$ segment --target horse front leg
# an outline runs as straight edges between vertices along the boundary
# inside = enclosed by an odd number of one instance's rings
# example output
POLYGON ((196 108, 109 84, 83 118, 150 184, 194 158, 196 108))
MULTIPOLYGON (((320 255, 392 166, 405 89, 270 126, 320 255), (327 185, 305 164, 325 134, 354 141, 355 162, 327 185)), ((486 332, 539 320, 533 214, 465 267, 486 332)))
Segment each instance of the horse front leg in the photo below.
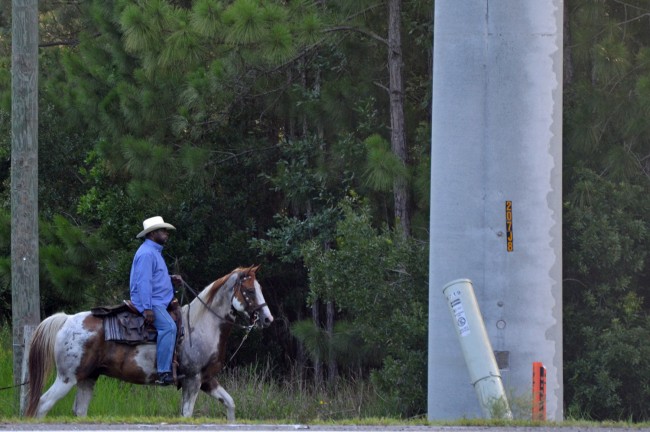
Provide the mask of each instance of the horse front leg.
POLYGON ((231 423, 235 423, 235 404, 233 399, 226 391, 218 382, 214 377, 208 381, 203 383, 201 386, 201 390, 218 400, 225 406, 227 415, 227 420, 231 423))
POLYGON ((200 378, 197 376, 193 377, 188 377, 184 378, 181 385, 182 389, 181 415, 184 417, 190 417, 192 416, 196 400, 198 395, 200 384, 200 378))
POLYGON ((87 415, 88 408, 92 397, 96 379, 89 378, 78 382, 77 385, 77 392, 74 403, 73 408, 73 412, 75 416, 84 417, 87 415))

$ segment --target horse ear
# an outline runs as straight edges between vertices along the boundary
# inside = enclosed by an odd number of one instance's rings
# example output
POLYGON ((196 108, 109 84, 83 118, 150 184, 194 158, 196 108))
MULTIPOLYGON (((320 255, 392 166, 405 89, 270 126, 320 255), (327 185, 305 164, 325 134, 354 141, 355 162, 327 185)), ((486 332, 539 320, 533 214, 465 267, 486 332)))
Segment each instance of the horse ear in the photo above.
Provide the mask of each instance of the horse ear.
POLYGON ((249 270, 250 273, 256 273, 261 266, 262 265, 258 265, 251 267, 249 270))

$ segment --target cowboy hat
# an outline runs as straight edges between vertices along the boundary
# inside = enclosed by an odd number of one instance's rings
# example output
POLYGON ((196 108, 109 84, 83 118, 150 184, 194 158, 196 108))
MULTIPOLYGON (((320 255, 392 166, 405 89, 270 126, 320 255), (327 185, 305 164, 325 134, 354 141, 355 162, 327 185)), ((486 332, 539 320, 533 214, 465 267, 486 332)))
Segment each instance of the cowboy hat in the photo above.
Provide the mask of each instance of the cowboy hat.
POLYGON ((163 218, 159 216, 154 216, 143 221, 143 230, 135 238, 140 238, 144 236, 148 233, 162 228, 175 230, 176 228, 172 225, 168 223, 164 222, 163 218))

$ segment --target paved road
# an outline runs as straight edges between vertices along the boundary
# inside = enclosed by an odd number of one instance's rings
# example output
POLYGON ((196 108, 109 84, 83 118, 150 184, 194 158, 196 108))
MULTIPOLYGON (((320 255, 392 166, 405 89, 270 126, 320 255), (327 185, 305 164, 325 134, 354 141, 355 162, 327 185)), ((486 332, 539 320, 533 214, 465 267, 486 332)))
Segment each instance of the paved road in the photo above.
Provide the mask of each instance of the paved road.
POLYGON ((18 424, 4 423, 0 422, 0 431, 90 431, 94 432, 103 431, 173 431, 184 432, 193 431, 200 432, 204 431, 217 432, 249 432, 253 431, 268 432, 274 431, 323 432, 459 432, 617 432, 640 431, 650 432, 650 427, 643 428, 625 427, 591 427, 584 426, 548 427, 544 426, 536 427, 472 426, 332 426, 293 424, 289 425, 207 424, 194 425, 161 423, 157 424, 80 424, 24 423, 18 424))

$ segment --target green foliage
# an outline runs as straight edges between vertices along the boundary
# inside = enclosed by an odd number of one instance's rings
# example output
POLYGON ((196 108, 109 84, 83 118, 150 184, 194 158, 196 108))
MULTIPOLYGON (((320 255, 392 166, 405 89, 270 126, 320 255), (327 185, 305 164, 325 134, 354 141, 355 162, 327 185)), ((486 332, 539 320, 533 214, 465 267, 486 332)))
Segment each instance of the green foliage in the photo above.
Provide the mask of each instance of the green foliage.
POLYGON ((565 264, 564 305, 566 399, 568 403, 568 411, 595 419, 647 419, 649 412, 641 401, 650 397, 646 383, 650 369, 647 350, 638 342, 648 337, 650 330, 650 306, 647 301, 650 286, 647 245, 650 238, 650 224, 647 217, 650 211, 650 197, 647 186, 611 182, 589 170, 579 169, 572 180, 574 187, 568 198, 565 210, 565 264))
POLYGON ((312 360, 331 359, 335 361, 338 366, 347 368, 353 372, 364 366, 381 366, 377 361, 378 352, 365 342, 360 328, 353 323, 345 321, 339 321, 335 324, 331 335, 326 330, 315 325, 312 320, 304 320, 293 323, 291 327, 291 334, 303 343, 312 360))
POLYGON ((214 0, 200 0, 195 2, 192 9, 191 20, 192 26, 197 33, 203 36, 209 37, 213 37, 217 35, 222 11, 221 3, 214 0))
POLYGON ((424 414, 426 410, 427 390, 426 384, 427 380, 427 352, 411 351, 409 356, 395 356, 388 355, 383 361, 383 368, 373 371, 372 380, 381 391, 381 395, 388 404, 394 407, 395 414, 401 418, 424 414))
POLYGON ((0 321, 5 322, 11 322, 11 306, 12 302, 11 285, 11 222, 11 216, 10 212, 0 207, 0 321))
POLYGON ((309 241, 318 241, 321 243, 328 242, 331 237, 331 231, 332 227, 339 216, 336 209, 326 209, 321 212, 302 220, 296 217, 276 216, 277 226, 268 230, 266 239, 253 239, 250 244, 262 253, 277 257, 280 261, 288 263, 299 263, 302 259, 301 247, 304 242, 309 241))
POLYGON ((97 272, 97 264, 108 254, 107 245, 95 234, 91 234, 73 225, 67 220, 61 216, 55 216, 51 223, 40 222, 41 241, 40 250, 41 272, 41 305, 47 317, 57 311, 75 312, 89 304, 98 304, 105 298, 101 288, 88 284, 97 272))
POLYGON ((568 393, 571 403, 568 407, 568 414, 573 417, 588 418, 596 420, 607 419, 623 419, 635 421, 647 419, 649 414, 647 406, 642 401, 649 397, 649 390, 642 380, 648 379, 649 362, 647 357, 650 353, 645 345, 638 342, 650 337, 649 322, 647 318, 634 323, 624 322, 614 319, 604 325, 581 329, 580 335, 585 338, 583 355, 577 359, 572 359, 568 366, 568 393))
POLYGON ((304 345, 311 358, 317 361, 320 359, 327 358, 327 355, 330 350, 328 334, 325 330, 314 324, 312 320, 302 320, 304 321, 294 322, 291 329, 292 335, 301 341, 304 345))
POLYGON ((281 156, 276 163, 276 172, 272 175, 264 175, 272 184, 275 191, 282 192, 286 200, 286 204, 294 214, 309 213, 329 204, 331 198, 327 188, 327 174, 318 167, 319 148, 320 142, 316 139, 306 139, 304 140, 293 140, 280 143, 281 156))
MULTIPOLYGON (((128 52, 135 52, 147 50, 156 46, 163 29, 160 24, 160 20, 154 20, 148 21, 144 10, 139 5, 133 4, 126 7, 123 11, 120 18, 120 23, 124 32, 125 48, 128 52)), ((159 16, 163 14, 156 14, 154 8, 161 6, 161 2, 150 2, 150 6, 147 9, 150 14, 159 16)))
POLYGON ((355 335, 362 338, 361 349, 372 353, 376 361, 381 361, 382 366, 373 373, 374 381, 382 393, 391 400, 403 415, 410 416, 424 412, 426 403, 425 382, 422 378, 426 375, 427 275, 426 254, 422 244, 388 231, 377 233, 372 226, 368 208, 356 205, 353 199, 341 202, 343 218, 337 225, 335 246, 325 249, 317 242, 309 242, 303 249, 305 264, 309 270, 311 297, 335 301, 340 312, 355 329, 355 335))
POLYGON ((327 167, 323 166, 323 155, 319 154, 323 143, 316 138, 284 141, 279 144, 280 155, 275 165, 275 172, 261 175, 271 183, 273 190, 284 196, 284 204, 289 210, 289 214, 274 214, 275 225, 266 232, 265 238, 255 238, 251 244, 262 253, 275 257, 285 263, 301 263, 302 259, 301 247, 304 243, 311 240, 324 245, 331 241, 335 224, 340 217, 340 211, 333 204, 336 200, 335 194, 341 194, 347 185, 347 179, 338 177, 334 179, 327 167))
POLYGON ((226 40, 231 43, 236 43, 249 44, 259 42, 266 34, 264 13, 263 6, 253 0, 237 0, 230 6, 224 14, 224 23, 229 26, 230 30, 226 40))
MULTIPOLYGON (((0 317, 0 385, 5 386, 9 386, 13 385, 13 355, 11 326, 6 323, 11 322, 0 317)), ((11 388, 0 391, 0 418, 7 418, 12 416, 16 411, 16 401, 19 401, 16 388, 11 388)))
MULTIPOLYGON (((392 180, 397 173, 412 180, 415 201, 414 236, 427 239, 430 162, 428 158, 430 134, 432 11, 430 0, 402 1, 407 137, 409 148, 408 174, 396 163, 384 139, 389 129, 385 36, 386 4, 368 1, 151 1, 145 2, 93 0, 77 3, 40 2, 41 41, 63 43, 40 49, 39 203, 41 226, 41 279, 44 311, 86 308, 100 302, 118 302, 128 294, 128 273, 142 219, 156 213, 180 227, 165 250, 167 261, 197 287, 239 265, 263 261, 263 286, 278 323, 243 348, 240 363, 254 361, 259 352, 268 352, 280 365, 296 355, 290 330, 308 346, 318 340, 321 352, 334 353, 340 366, 362 365, 389 406, 403 414, 422 412, 426 341, 426 244, 397 239, 388 227, 378 232, 377 226, 390 225, 392 180), (339 310, 332 336, 310 323, 302 324, 309 299, 334 300, 339 310), (366 209, 336 204, 352 191, 368 205, 366 209)), ((568 0, 570 26, 565 101, 564 138, 565 206, 564 221, 566 412, 589 417, 647 419, 647 351, 637 342, 648 338, 648 155, 650 151, 650 37, 645 0, 568 0)), ((9 170, 10 166, 10 37, 5 26, 0 36, 0 312, 10 316, 9 170)), ((324 395, 310 395, 299 407, 307 417, 331 418, 346 408, 324 395)), ((287 398, 276 404, 286 412, 287 398)), ((269 386, 272 391, 286 392, 286 388, 269 386)))
POLYGON ((162 145, 156 145, 144 140, 133 139, 127 136, 123 143, 123 153, 126 160, 126 168, 133 177, 147 179, 145 180, 160 182, 161 186, 165 186, 166 176, 160 176, 160 172, 167 172, 171 169, 172 155, 172 151, 169 147, 162 145))
POLYGON ((642 0, 624 4, 614 1, 575 0, 571 2, 571 12, 569 16, 571 45, 568 55, 572 62, 572 79, 565 93, 565 137, 565 158, 570 167, 585 160, 588 167, 599 173, 605 173, 614 180, 635 181, 639 176, 647 175, 647 169, 642 162, 650 150, 650 130, 646 121, 647 109, 647 95, 642 90, 647 84, 650 73, 650 58, 647 53, 650 41, 643 22, 648 7, 642 0))
MULTIPOLYGON (((402 1, 406 131, 409 153, 407 172, 395 160, 384 137, 389 130, 385 35, 387 26, 385 3, 368 1, 148 1, 144 2, 92 0, 74 3, 45 1, 39 3, 42 47, 39 52, 39 206, 41 226, 41 290, 44 314, 120 301, 128 295, 128 273, 142 219, 159 213, 179 228, 164 251, 169 264, 195 286, 201 286, 237 266, 264 261, 262 283, 278 324, 251 339, 237 361, 245 364, 264 351, 277 361, 273 374, 288 374, 285 360, 296 356, 290 329, 314 353, 333 353, 340 365, 371 371, 372 383, 356 398, 372 400, 376 388, 387 403, 373 413, 378 416, 395 410, 402 416, 423 412, 426 354, 426 244, 398 238, 388 227, 378 232, 377 227, 391 224, 391 185, 396 174, 411 179, 414 196, 413 236, 427 239, 429 187, 430 167, 429 159, 433 9, 429 0, 402 1), (332 335, 310 323, 302 323, 309 300, 333 300, 339 309, 332 335), (368 205, 336 204, 346 195, 354 195, 368 205)), ((648 339, 648 155, 650 151, 650 46, 646 0, 567 0, 569 26, 564 101, 564 265, 565 397, 567 414, 596 418, 647 419, 648 351, 638 342, 648 339)), ((10 197, 10 43, 8 6, 2 5, 0 22, 0 321, 11 314, 10 197)), ((254 396, 281 393, 274 409, 304 413, 304 418, 326 419, 361 410, 362 403, 345 405, 329 395, 312 394, 291 400, 287 388, 263 378, 252 386, 243 405, 257 407, 256 416, 272 418, 254 396)), ((219 413, 207 402, 202 411, 219 413)), ((118 386, 115 394, 131 391, 118 386)))
MULTIPOLYGON (((345 419, 365 419, 382 416, 391 413, 391 408, 377 395, 373 384, 362 380, 342 380, 333 391, 306 388, 294 369, 282 380, 274 380, 272 367, 268 363, 264 365, 254 365, 244 368, 230 369, 226 371, 224 378, 220 380, 236 401, 238 416, 257 420, 267 420, 297 422, 334 421, 345 419)), ((214 402, 205 397, 200 397, 197 403, 197 414, 204 413, 211 416, 219 415, 223 408, 214 406, 214 402)))
POLYGON ((643 348, 637 344, 648 333, 648 258, 646 245, 650 233, 647 155, 650 151, 647 116, 649 107, 647 91, 650 74, 650 39, 643 23, 648 5, 642 1, 627 2, 574 0, 568 3, 569 47, 566 53, 569 60, 565 84, 564 184, 565 196, 564 221, 564 310, 565 410, 569 415, 600 419, 648 419, 648 409, 637 402, 648 398, 646 386, 648 367, 643 348))
POLYGON ((11 106, 11 76, 10 72, 11 68, 8 58, 0 58, 0 111, 5 116, 10 112, 11 106))
POLYGON ((372 188, 379 191, 386 192, 392 191, 394 179, 400 177, 406 177, 407 172, 405 167, 397 157, 390 151, 390 143, 377 134, 373 134, 364 141, 368 149, 367 156, 367 169, 365 174, 368 185, 372 188))

